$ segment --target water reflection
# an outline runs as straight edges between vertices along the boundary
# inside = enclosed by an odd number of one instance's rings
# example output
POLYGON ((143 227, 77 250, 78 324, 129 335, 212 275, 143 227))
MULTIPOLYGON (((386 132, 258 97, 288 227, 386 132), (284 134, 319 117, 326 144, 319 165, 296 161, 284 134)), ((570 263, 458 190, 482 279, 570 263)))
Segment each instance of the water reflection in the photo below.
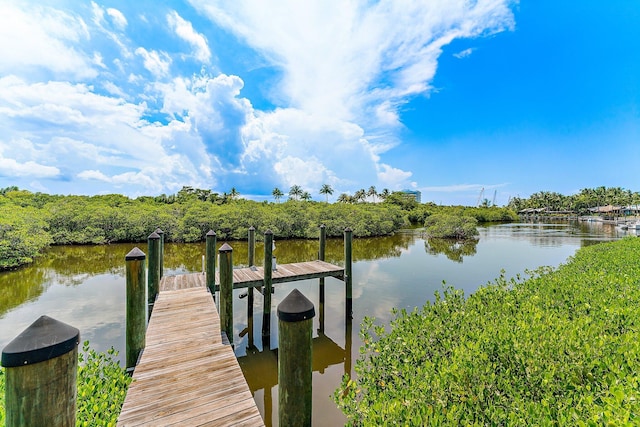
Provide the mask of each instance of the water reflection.
MULTIPOLYGON (((234 291, 234 334, 235 350, 248 382, 267 425, 277 425, 277 329, 276 306, 296 287, 315 304, 317 314, 314 320, 313 388, 314 426, 344 425, 344 417, 329 398, 345 373, 351 373, 361 344, 357 331, 364 316, 375 316, 378 323, 388 323, 392 307, 411 309, 421 306, 442 288, 443 281, 468 293, 497 277, 503 269, 508 278, 543 265, 558 266, 580 247, 627 236, 636 232, 621 230, 608 223, 564 223, 552 224, 525 223, 493 225, 480 228, 480 240, 467 243, 424 239, 420 230, 406 230, 384 238, 353 239, 353 322, 345 318, 345 298, 344 283, 336 279, 312 280, 277 285, 272 296, 272 334, 265 343, 259 339, 262 326, 262 297, 257 291, 251 306, 256 315, 249 317, 248 299, 239 299, 240 290, 234 291)), ((95 348, 104 351, 113 346, 124 355, 125 288, 124 257, 136 244, 118 244, 103 246, 52 247, 33 264, 17 270, 0 273, 0 349, 43 313, 79 328, 83 339, 89 339, 95 348)), ((169 244, 165 248, 165 275, 201 271, 205 244, 169 244)), ((318 240, 281 241, 276 237, 276 255, 280 264, 317 259, 318 240)), ((342 239, 327 239, 325 260, 342 266, 344 253, 342 239)), ((231 241, 235 266, 246 266, 248 262, 247 241, 231 241)), ((257 264, 263 264, 263 246, 257 242, 255 258, 257 264)), ((136 245, 146 253, 146 244, 136 245)))
POLYGON ((477 239, 471 239, 461 240, 438 238, 428 238, 425 242, 425 249, 428 254, 433 255, 443 254, 450 260, 455 262, 462 263, 464 256, 472 256, 476 254, 476 248, 478 241, 477 239))

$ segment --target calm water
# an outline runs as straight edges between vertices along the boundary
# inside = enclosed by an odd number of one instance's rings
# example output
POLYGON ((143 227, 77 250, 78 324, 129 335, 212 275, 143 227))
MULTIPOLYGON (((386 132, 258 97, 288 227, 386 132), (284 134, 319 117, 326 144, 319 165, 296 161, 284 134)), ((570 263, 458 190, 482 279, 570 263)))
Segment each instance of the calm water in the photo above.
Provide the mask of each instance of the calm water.
MULTIPOLYGON (((580 247, 620 238, 630 233, 599 223, 579 223, 541 224, 522 223, 480 227, 480 240, 476 243, 462 245, 424 239, 420 230, 405 230, 390 237, 353 240, 353 321, 345 322, 344 283, 334 278, 325 279, 325 304, 320 304, 319 279, 277 285, 273 297, 271 341, 263 346, 260 337, 262 322, 262 296, 256 292, 254 311, 255 342, 251 343, 247 328, 247 299, 240 299, 240 291, 234 291, 234 339, 236 354, 267 425, 277 425, 277 329, 276 306, 296 287, 315 304, 313 372, 313 426, 333 426, 343 424, 344 418, 329 397, 338 386, 343 374, 352 372, 361 343, 358 337, 359 326, 364 316, 375 316, 378 323, 388 323, 392 307, 411 309, 421 306, 443 288, 443 283, 462 289, 468 294, 499 276, 502 269, 509 278, 543 265, 556 266, 564 262, 580 247)), ((105 351, 112 346, 120 352, 120 359, 124 361, 125 288, 124 257, 135 244, 119 244, 106 246, 53 247, 34 264, 22 269, 0 274, 0 349, 41 315, 45 314, 81 329, 81 340, 89 340, 95 349, 105 351)), ((166 244, 165 275, 201 271, 205 244, 166 244)), ((277 241, 275 253, 279 263, 307 261, 317 258, 318 242, 313 241, 277 241)), ((343 239, 327 241, 326 261, 337 264, 343 264, 343 239)), ((247 242, 230 242, 234 250, 235 265, 247 264, 247 242)), ((257 244, 256 259, 262 260, 263 247, 257 244)), ((146 252, 146 244, 139 248, 146 252)))

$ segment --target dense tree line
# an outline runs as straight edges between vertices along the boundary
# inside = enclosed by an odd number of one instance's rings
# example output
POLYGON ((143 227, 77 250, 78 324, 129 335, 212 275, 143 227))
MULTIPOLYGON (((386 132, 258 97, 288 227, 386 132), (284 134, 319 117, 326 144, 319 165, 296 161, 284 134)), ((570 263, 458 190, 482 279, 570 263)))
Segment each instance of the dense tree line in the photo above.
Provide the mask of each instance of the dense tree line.
POLYGON ((350 227, 356 237, 378 236, 392 233, 407 223, 407 213, 399 206, 391 204, 330 204, 322 202, 288 200, 284 203, 257 202, 241 199, 235 189, 221 196, 209 191, 185 187, 175 195, 167 196, 130 198, 116 194, 92 196, 67 196, 33 193, 13 187, 0 189, 0 269, 12 268, 29 262, 43 249, 52 244, 100 244, 120 242, 142 242, 158 227, 164 231, 166 240, 176 242, 191 242, 202 241, 209 230, 215 230, 220 239, 243 239, 250 226, 255 226, 258 236, 269 228, 280 239, 317 237, 321 223, 326 226, 327 236, 341 236, 345 227, 350 227))
POLYGON ((589 213, 589 208, 600 206, 612 205, 617 206, 627 206, 640 204, 640 193, 618 187, 606 187, 603 186, 592 189, 586 188, 581 190, 577 194, 566 196, 556 192, 542 191, 533 194, 528 198, 513 197, 509 202, 508 207, 518 212, 524 209, 531 208, 539 209, 542 208, 552 211, 570 211, 581 215, 585 215, 589 213))

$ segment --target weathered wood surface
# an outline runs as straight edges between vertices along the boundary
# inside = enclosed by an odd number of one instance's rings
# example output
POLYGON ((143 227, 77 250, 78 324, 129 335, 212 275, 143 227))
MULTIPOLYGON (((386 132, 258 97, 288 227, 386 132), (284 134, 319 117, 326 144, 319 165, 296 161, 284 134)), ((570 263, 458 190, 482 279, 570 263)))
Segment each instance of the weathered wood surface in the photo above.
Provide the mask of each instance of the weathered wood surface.
MULTIPOLYGON (((279 283, 302 280, 325 277, 335 277, 343 280, 344 272, 344 268, 319 260, 307 262, 277 265, 277 269, 272 272, 272 283, 279 283)), ((161 290, 173 290, 184 289, 192 287, 202 287, 206 286, 206 275, 202 273, 192 273, 181 275, 163 277, 161 283, 161 290)), ((233 277, 234 289, 262 286, 264 270, 261 266, 251 268, 241 268, 233 269, 233 277)), ((216 270, 216 289, 219 289, 219 271, 216 270)))
POLYGON ((146 346, 133 376, 134 380, 130 386, 118 422, 118 426, 160 425, 219 426, 265 426, 232 349, 223 342, 216 308, 211 296, 205 287, 204 275, 200 274, 201 278, 197 279, 198 275, 178 276, 174 279, 164 276, 161 282, 161 291, 157 300, 147 329, 146 346), (181 286, 196 285, 196 287, 173 290, 162 289, 167 282, 173 282, 181 286))

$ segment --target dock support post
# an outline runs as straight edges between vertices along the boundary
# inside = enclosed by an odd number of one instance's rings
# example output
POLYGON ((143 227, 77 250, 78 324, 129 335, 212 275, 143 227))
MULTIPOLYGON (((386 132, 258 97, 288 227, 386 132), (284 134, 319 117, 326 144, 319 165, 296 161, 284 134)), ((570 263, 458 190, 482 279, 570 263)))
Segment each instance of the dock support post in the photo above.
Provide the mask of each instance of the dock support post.
POLYGON ((346 312, 346 318, 352 318, 352 247, 352 230, 347 227, 344 231, 344 245, 345 267, 345 276, 346 312))
MULTIPOLYGON (((253 310, 254 302, 254 287, 249 287, 247 291, 247 325, 249 337, 248 338, 248 346, 254 346, 254 314, 253 310)), ((250 268, 255 266, 255 246, 256 242, 255 237, 255 229, 252 225, 248 230, 248 264, 250 268)))
POLYGON ((153 307, 159 291, 160 275, 160 237, 155 231, 148 236, 148 251, 149 257, 147 283, 147 294, 148 316, 149 319, 152 313, 153 307))
POLYGON ((126 268, 126 367, 128 370, 136 366, 139 356, 145 345, 145 331, 146 327, 145 308, 145 288, 144 284, 145 264, 146 255, 139 248, 135 247, 125 256, 126 268))
MULTIPOLYGON (((325 329, 325 278, 319 278, 319 327, 318 332, 323 334, 325 329)), ((326 228, 323 223, 320 227, 320 234, 319 245, 318 260, 325 261, 326 233, 326 228)))
POLYGON ((222 332, 226 333, 229 342, 233 344, 233 259, 232 255, 233 251, 232 247, 225 242, 219 250, 220 274, 220 319, 222 332))
POLYGON ((264 270, 263 287, 263 313, 262 336, 263 344, 265 340, 270 340, 271 303, 272 289, 272 279, 273 235, 272 230, 266 230, 264 236, 264 265, 263 272, 264 270))
POLYGON ((279 400, 279 426, 311 426, 312 402, 312 329, 315 312, 313 304, 299 291, 295 288, 278 306, 277 312, 278 316, 279 337, 278 368, 279 400))
POLYGON ((213 230, 209 230, 206 236, 206 285, 214 298, 215 300, 215 280, 216 258, 216 253, 215 248, 217 243, 217 239, 216 234, 213 230))
POLYGON ((155 231, 160 237, 160 243, 159 260, 160 278, 164 277, 163 276, 164 264, 165 240, 165 235, 164 231, 159 228, 158 227, 155 231))
POLYGON ((5 369, 5 406, 6 426, 75 426, 76 416, 76 396, 78 360, 78 347, 80 336, 78 329, 46 316, 41 316, 2 350, 1 364, 5 369))

